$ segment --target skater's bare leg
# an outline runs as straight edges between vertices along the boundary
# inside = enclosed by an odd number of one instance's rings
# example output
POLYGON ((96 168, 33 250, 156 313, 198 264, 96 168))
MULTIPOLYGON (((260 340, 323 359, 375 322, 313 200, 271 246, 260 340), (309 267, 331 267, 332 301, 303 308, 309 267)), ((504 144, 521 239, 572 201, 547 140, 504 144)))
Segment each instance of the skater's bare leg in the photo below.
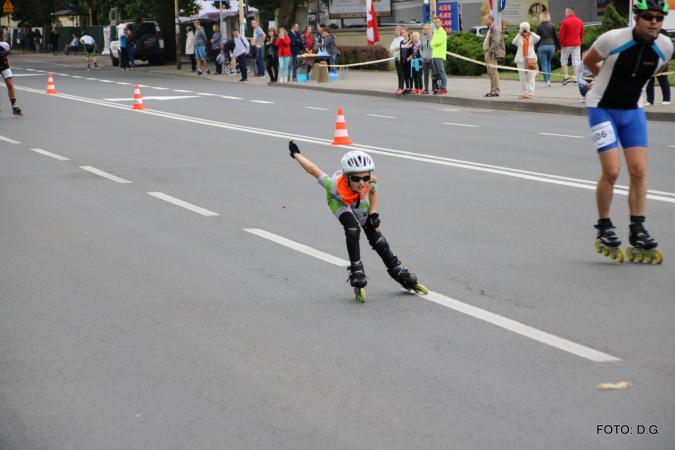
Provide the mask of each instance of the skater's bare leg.
POLYGON ((11 102, 12 101, 16 99, 15 89, 13 85, 13 79, 10 78, 5 80, 6 86, 7 86, 8 96, 11 102))
POLYGON ((648 147, 633 147, 624 150, 627 168, 630 175, 629 202, 630 215, 635 216, 644 216, 645 214, 648 185, 646 173, 648 147))
POLYGON ((609 214, 613 195, 613 190, 620 171, 620 155, 618 147, 598 153, 602 168, 602 174, 598 180, 596 192, 596 199, 599 218, 604 219, 609 218, 609 214))

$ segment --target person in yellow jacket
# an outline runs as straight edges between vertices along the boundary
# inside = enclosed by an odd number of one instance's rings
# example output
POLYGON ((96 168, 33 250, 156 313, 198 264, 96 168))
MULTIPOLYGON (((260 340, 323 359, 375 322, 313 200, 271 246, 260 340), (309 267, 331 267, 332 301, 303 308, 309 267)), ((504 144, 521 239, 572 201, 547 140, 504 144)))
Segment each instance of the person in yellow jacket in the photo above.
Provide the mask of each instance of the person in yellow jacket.
POLYGON ((433 73, 432 82, 434 94, 447 94, 447 79, 445 71, 444 62, 446 60, 447 42, 447 34, 445 30, 442 26, 441 19, 435 16, 433 23, 436 30, 429 45, 432 47, 432 69, 433 73))

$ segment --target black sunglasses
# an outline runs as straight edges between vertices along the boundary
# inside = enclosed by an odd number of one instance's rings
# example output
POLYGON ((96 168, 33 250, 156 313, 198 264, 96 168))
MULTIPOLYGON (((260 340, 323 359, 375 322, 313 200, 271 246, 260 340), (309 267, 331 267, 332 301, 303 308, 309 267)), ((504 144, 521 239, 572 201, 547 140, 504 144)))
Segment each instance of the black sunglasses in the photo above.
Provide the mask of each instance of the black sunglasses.
POLYGON ((355 176, 353 175, 349 175, 350 181, 357 182, 363 181, 366 182, 370 181, 371 177, 371 175, 367 175, 362 177, 355 176))
POLYGON ((650 22, 655 19, 656 19, 657 22, 663 22, 665 17, 664 15, 655 15, 648 13, 644 13, 640 15, 640 18, 650 22))

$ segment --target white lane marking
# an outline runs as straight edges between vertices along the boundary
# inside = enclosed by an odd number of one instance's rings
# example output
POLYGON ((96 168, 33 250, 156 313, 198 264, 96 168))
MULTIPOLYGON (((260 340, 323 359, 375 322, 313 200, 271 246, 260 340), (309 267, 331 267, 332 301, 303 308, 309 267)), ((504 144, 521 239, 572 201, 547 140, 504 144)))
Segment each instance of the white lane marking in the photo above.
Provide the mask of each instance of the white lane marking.
POLYGON ((105 83, 114 83, 114 81, 110 80, 98 80, 105 83))
POLYGON ((195 91, 183 90, 174 89, 173 91, 175 92, 188 93, 192 93, 195 91))
POLYGON ((67 161, 70 159, 41 149, 33 148, 34 149, 29 149, 31 150, 38 153, 63 161, 67 161))
MULTIPOLYGON (((142 100, 174 100, 181 99, 196 98, 200 98, 197 96, 144 96, 142 100)), ((108 98, 102 100, 115 102, 122 101, 133 101, 135 98, 108 98)))
POLYGON ((118 81, 115 83, 122 85, 131 85, 131 83, 124 82, 120 82, 118 81))
POLYGON ((98 81, 98 79, 94 78, 84 78, 87 80, 91 80, 98 81))
POLYGON ((325 108, 311 107, 306 107, 304 108, 310 109, 326 111, 327 111, 329 110, 325 108))
POLYGON ((478 127, 480 126, 474 125, 463 124, 453 123, 443 123, 443 124, 456 126, 465 127, 478 127))
POLYGON ((578 138, 585 139, 585 137, 584 136, 566 135, 562 134, 544 133, 539 133, 537 134, 544 135, 552 136, 563 137, 578 138))
POLYGON ((44 76, 44 74, 12 74, 12 77, 25 77, 40 76, 44 76))
POLYGON ((24 70, 28 71, 32 71, 33 72, 37 70, 33 69, 28 68, 24 70))
POLYGON ((255 100, 251 100, 249 101, 255 103, 268 104, 272 104, 276 102, 273 102, 269 101, 255 100))
MULTIPOLYGON (((338 147, 355 150, 367 150, 373 153, 405 159, 491 173, 554 184, 594 190, 598 181, 593 181, 529 171, 436 156, 372 146, 353 144, 338 147)), ((291 138, 297 141, 329 146, 333 148, 331 140, 308 136, 238 125, 201 118, 176 114, 158 110, 146 109, 144 110, 133 110, 134 113, 139 113, 198 124, 279 138, 287 139, 291 138)), ((132 111, 126 107, 93 99, 66 94, 51 94, 50 96, 119 109, 132 111)), ((647 199, 675 203, 675 198, 668 198, 663 196, 670 196, 675 197, 675 193, 648 190, 649 193, 658 195, 647 195, 647 199)), ((622 195, 628 195, 628 186, 615 185, 615 193, 622 195)), ((46 95, 44 91, 15 85, 15 89, 46 95)))
POLYGON ((72 76, 72 78, 79 78, 80 79, 85 77, 79 76, 72 76))
POLYGON ((310 247, 277 235, 257 228, 252 228, 243 230, 290 248, 338 266, 343 267, 347 267, 351 264, 348 261, 338 258, 310 247))
POLYGON ((159 90, 169 90, 169 88, 159 87, 152 87, 152 89, 159 90))
POLYGON ((239 100, 244 99, 242 98, 230 96, 220 95, 220 97, 228 99, 232 99, 239 100))
POLYGON ((170 196, 159 192, 148 192, 148 194, 166 201, 171 203, 185 208, 203 215, 206 216, 218 216, 218 214, 214 212, 205 209, 170 196))
POLYGON ((72 75, 66 74, 58 74, 61 76, 65 77, 69 77, 72 75))
MULTIPOLYGON (((602 362, 621 361, 621 359, 539 330, 510 319, 456 300, 430 290, 428 295, 417 295, 421 299, 425 299, 470 316, 484 321, 553 347, 595 362, 602 362)), ((268 232, 262 229, 243 229, 251 233, 338 266, 345 267, 349 266, 349 262, 296 242, 268 232)))
POLYGON ((11 144, 20 144, 20 142, 3 136, 0 136, 0 140, 7 142, 11 144))
POLYGON ((675 148, 675 145, 667 145, 670 147, 675 148))
POLYGON ((367 114, 368 116, 384 118, 389 118, 394 119, 397 117, 389 116, 380 115, 372 114, 367 114))
POLYGON ((149 87, 151 86, 143 85, 138 85, 139 88, 142 88, 140 87, 145 88, 149 87))
POLYGON ((197 93, 198 95, 211 96, 218 96, 217 94, 207 93, 197 93))
POLYGON ((90 166, 80 166, 80 168, 98 175, 116 182, 126 184, 132 183, 132 182, 100 170, 90 166))

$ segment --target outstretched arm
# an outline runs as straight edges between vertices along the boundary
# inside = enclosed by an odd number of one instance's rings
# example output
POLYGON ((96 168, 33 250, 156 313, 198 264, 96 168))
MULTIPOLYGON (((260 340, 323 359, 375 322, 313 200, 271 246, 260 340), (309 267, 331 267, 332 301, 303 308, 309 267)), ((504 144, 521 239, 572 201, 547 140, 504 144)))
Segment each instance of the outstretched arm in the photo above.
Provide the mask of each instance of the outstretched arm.
POLYGON ((310 174, 318 179, 323 173, 316 165, 301 155, 298 146, 289 137, 289 148, 291 157, 297 160, 302 167, 310 174))

